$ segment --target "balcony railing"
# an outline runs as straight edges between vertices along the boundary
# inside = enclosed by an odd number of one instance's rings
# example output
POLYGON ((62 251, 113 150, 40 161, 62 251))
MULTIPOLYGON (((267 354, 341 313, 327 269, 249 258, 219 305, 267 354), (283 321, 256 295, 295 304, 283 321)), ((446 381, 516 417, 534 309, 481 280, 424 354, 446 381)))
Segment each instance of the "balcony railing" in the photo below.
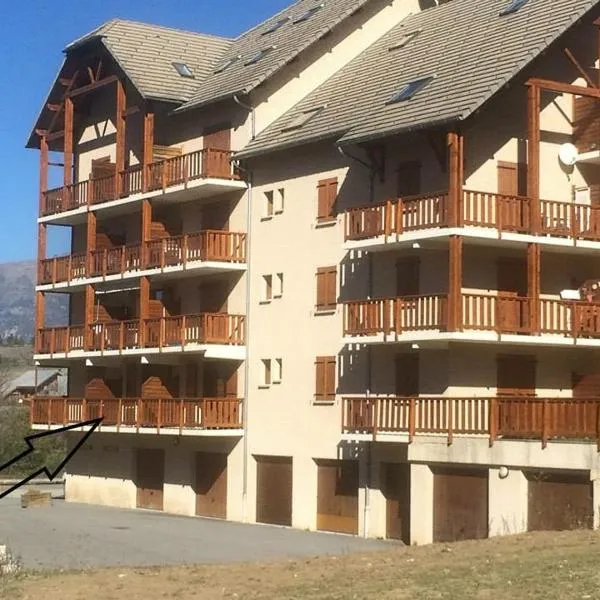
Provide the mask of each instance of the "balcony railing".
POLYGON ((241 315, 232 315, 224 313, 206 313, 197 315, 188 315, 151 319, 92 323, 88 326, 73 326, 46 328, 37 331, 36 352, 40 354, 67 353, 73 351, 122 351, 141 348, 157 348, 182 347, 189 344, 208 344, 243 345, 245 338, 245 317, 241 315))
POLYGON ((38 283, 44 285, 61 283, 89 277, 101 277, 138 271, 146 269, 185 266, 190 262, 201 261, 244 263, 246 259, 246 234, 217 230, 205 230, 205 231, 149 241, 142 244, 121 246, 114 248, 90 251, 87 255, 83 254, 56 257, 41 260, 39 264, 38 283))
MULTIPOLYGON (((463 225, 496 229, 500 232, 526 233, 580 239, 600 241, 600 207, 577 203, 544 200, 540 200, 540 217, 538 223, 532 223, 530 209, 531 201, 528 197, 504 195, 464 189, 460 205, 460 214, 463 225)), ((396 235, 411 231, 450 227, 448 192, 437 192, 349 209, 345 214, 345 240, 361 240, 383 236, 396 235)))
POLYGON ((135 165, 112 175, 95 178, 43 192, 42 216, 47 216, 91 205, 107 202, 145 191, 143 183, 147 180, 147 191, 165 190, 174 185, 186 185, 191 181, 206 178, 233 180, 240 179, 231 162, 232 151, 206 148, 183 155, 152 163, 148 167, 145 179, 142 165, 135 165))
MULTIPOLYGON (((540 299, 537 320, 533 312, 534 304, 531 298, 500 294, 494 295, 464 293, 462 297, 460 329, 465 330, 488 331, 507 334, 553 334, 576 338, 600 338, 600 303, 551 299, 540 299)), ((344 303, 344 336, 371 336, 381 334, 400 334, 404 332, 432 330, 445 331, 448 325, 448 295, 419 296, 352 301, 344 303)))
POLYGON ((600 398, 478 397, 352 397, 342 399, 342 433, 407 433, 410 442, 418 435, 444 435, 452 442, 454 436, 487 435, 492 443, 498 438, 509 439, 542 440, 544 447, 549 440, 593 440, 600 445, 600 398))
POLYGON ((97 399, 50 397, 33 397, 30 406, 30 419, 32 425, 55 426, 64 426, 83 422, 98 418, 103 418, 100 428, 105 427, 126 428, 146 428, 183 430, 238 429, 242 427, 242 400, 235 398, 164 398, 160 399, 144 398, 117 398, 97 399))

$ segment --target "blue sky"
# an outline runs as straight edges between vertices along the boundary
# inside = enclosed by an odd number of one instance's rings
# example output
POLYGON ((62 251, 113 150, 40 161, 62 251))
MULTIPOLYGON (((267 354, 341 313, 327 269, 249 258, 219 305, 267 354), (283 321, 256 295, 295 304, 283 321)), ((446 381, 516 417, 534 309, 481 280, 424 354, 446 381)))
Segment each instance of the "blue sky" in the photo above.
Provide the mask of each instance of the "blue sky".
MULTIPOLYGON (((67 43, 112 18, 119 17, 221 35, 234 36, 290 4, 293 0, 176 0, 61 0, 55 3, 44 0, 22 0, 15 2, 6 2, 0 22, 0 55, 4 58, 2 66, 2 93, 0 97, 0 170, 2 177, 0 232, 0 262, 34 259, 36 252, 36 220, 38 204, 38 151, 23 148, 28 135, 62 60, 62 50, 67 43)), ((49 255, 66 250, 65 237, 54 233, 49 238, 49 255)))

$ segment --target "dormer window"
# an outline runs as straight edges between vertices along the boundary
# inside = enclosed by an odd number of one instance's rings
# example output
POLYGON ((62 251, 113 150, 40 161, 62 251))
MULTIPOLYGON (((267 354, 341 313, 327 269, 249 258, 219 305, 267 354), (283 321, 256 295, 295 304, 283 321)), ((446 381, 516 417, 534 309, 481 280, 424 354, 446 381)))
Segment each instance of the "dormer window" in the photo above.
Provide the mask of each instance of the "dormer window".
POLYGON ((218 66, 214 71, 215 74, 221 73, 227 69, 241 58, 241 55, 237 55, 227 59, 218 66))
POLYGON ((319 107, 304 111, 294 116, 290 122, 282 128, 282 132, 292 131, 298 129, 302 127, 319 114, 324 110, 325 106, 321 106, 319 107))
POLYGON ((404 35, 398 40, 398 41, 388 48, 389 51, 393 51, 404 47, 411 41, 418 36, 421 30, 416 30, 412 32, 404 35))
POLYGON ((308 20, 317 12, 324 7, 324 3, 322 3, 312 7, 295 19, 293 20, 293 24, 301 23, 308 20))
POLYGON ((433 76, 427 77, 412 81, 402 86, 392 97, 386 104, 391 104, 409 100, 425 87, 433 80, 433 76))
POLYGON ((275 45, 270 47, 266 48, 259 51, 250 57, 244 64, 246 66, 252 65, 258 62, 275 48, 275 45))
POLYGON ((526 4, 528 0, 511 0, 509 4, 505 8, 500 11, 499 16, 504 16, 518 11, 522 6, 526 4))
POLYGON ((273 33, 279 29, 289 21, 290 19, 289 17, 285 17, 278 20, 269 26, 266 30, 262 32, 262 35, 266 35, 272 33, 273 33))
POLYGON ((186 63, 179 62, 173 62, 172 64, 175 69, 180 76, 186 78, 195 78, 193 73, 186 63))

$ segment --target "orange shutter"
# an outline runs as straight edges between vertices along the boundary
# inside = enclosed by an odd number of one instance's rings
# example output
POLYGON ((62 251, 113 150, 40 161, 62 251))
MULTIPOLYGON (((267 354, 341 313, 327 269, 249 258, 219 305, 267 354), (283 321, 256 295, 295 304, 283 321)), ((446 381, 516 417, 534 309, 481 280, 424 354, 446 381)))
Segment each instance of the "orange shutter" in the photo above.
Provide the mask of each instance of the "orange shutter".
POLYGON ((317 357, 315 361, 316 375, 315 401, 322 402, 333 402, 335 398, 336 372, 336 360, 335 356, 329 356, 327 357, 317 357))
POLYGON ((337 198, 338 184, 337 178, 328 179, 319 181, 317 186, 318 192, 318 209, 317 222, 327 222, 335 219, 335 202, 337 198))
POLYGON ((326 267, 318 268, 317 273, 317 296, 316 307, 320 310, 329 310, 335 308, 337 301, 337 269, 334 265, 333 267, 326 267))

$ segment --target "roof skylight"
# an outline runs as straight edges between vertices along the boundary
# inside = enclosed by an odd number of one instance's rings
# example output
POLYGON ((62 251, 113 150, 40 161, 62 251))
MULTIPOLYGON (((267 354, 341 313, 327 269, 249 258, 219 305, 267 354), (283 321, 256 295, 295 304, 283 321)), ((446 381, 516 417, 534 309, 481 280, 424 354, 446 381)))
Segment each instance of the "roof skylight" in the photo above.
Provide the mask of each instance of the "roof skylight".
POLYGON ((418 79, 410 82, 402 86, 390 99, 387 104, 395 103, 409 100, 413 97, 433 80, 433 76, 418 79))
POLYGON ((505 8, 500 11, 499 16, 504 16, 515 12, 519 10, 522 6, 526 4, 528 0, 510 0, 510 2, 505 8))
POLYGON ((283 127, 281 131, 284 132, 300 129, 302 127, 319 114, 325 109, 325 105, 316 108, 310 109, 302 112, 296 115, 288 124, 283 127))
POLYGON ((262 32, 262 35, 266 35, 274 32, 281 28, 284 25, 290 20, 290 17, 284 17, 271 24, 271 26, 266 29, 266 30, 262 32))
POLYGON ((216 74, 220 73, 224 71, 236 62, 241 58, 241 55, 237 55, 227 59, 223 62, 215 69, 214 73, 216 74))
POLYGON ((255 64, 276 47, 271 45, 271 47, 265 48, 257 52, 248 59, 243 65, 247 66, 255 64))
POLYGON ((388 48, 389 51, 393 51, 404 47, 411 41, 418 36, 421 31, 422 30, 418 29, 410 33, 403 35, 398 41, 388 48))
POLYGON ((173 62, 172 64, 177 72, 181 77, 190 78, 195 78, 193 73, 186 63, 179 62, 173 62))
POLYGON ((324 3, 321 3, 312 7, 302 14, 293 20, 293 24, 295 24, 309 20, 314 14, 324 7, 324 3))

